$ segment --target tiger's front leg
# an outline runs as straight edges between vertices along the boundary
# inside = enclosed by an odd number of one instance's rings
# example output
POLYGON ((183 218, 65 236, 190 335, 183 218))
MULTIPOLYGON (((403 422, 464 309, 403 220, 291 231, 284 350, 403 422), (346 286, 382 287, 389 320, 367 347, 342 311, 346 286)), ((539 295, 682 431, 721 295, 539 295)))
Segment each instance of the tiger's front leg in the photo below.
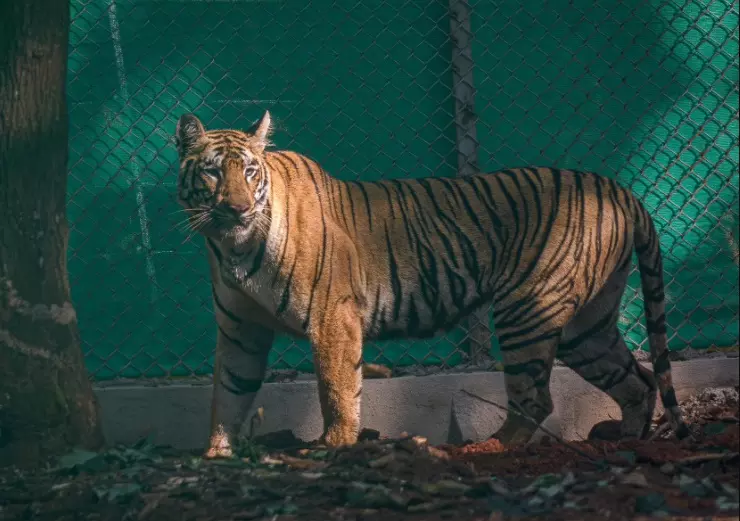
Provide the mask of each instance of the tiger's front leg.
POLYGON ((274 336, 272 331, 261 326, 232 320, 231 324, 219 324, 215 360, 209 446, 205 458, 231 457, 233 453, 233 445, 262 384, 267 366, 267 358, 274 336))
POLYGON ((317 327, 312 329, 310 337, 313 349, 318 383, 318 390, 324 426, 321 442, 331 447, 350 445, 357 442, 360 423, 360 407, 362 376, 362 333, 360 317, 353 302, 344 300, 326 311, 317 327))

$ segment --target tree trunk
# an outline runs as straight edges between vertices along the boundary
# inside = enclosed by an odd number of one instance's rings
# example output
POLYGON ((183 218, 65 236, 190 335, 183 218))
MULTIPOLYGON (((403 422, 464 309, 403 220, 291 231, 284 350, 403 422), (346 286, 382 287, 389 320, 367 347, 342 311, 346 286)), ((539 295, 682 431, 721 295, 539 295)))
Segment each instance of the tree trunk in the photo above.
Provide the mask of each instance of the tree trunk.
POLYGON ((57 0, 1 0, 0 5, 0 465, 33 466, 74 446, 95 448, 103 444, 97 406, 83 361, 75 311, 71 303, 66 260, 68 237, 66 198, 68 139, 68 120, 66 104, 66 79, 69 24, 69 2, 57 0))

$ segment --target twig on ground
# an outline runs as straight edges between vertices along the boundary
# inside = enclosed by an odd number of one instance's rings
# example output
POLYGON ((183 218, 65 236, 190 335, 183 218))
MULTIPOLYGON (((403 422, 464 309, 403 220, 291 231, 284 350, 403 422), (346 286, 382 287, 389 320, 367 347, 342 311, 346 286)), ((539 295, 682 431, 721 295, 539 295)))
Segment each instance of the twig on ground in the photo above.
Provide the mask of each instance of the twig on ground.
POLYGON ((683 458, 675 461, 675 464, 680 465, 688 465, 704 463, 710 461, 725 460, 729 460, 740 456, 740 453, 736 452, 729 452, 727 453, 712 453, 695 455, 683 458))
POLYGON ((597 459, 566 441, 562 438, 540 424, 525 412, 512 409, 501 405, 491 400, 487 399, 463 389, 461 391, 465 394, 473 398, 495 407, 508 413, 512 413, 525 419, 540 429, 548 435, 564 446, 583 457, 589 460, 600 467, 606 467, 605 463, 597 459))
POLYGON ((249 434, 248 438, 253 439, 256 431, 261 425, 264 420, 264 407, 258 407, 255 412, 250 419, 249 426, 249 434))

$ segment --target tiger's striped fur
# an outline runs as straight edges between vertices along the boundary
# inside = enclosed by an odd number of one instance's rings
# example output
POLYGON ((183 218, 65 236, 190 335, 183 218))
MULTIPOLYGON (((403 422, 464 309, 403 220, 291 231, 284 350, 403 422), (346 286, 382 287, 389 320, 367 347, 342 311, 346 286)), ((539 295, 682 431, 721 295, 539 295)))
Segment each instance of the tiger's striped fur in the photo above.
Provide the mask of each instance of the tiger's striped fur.
MULTIPOLYGON (((177 131, 180 160, 179 199, 190 215, 193 228, 207 237, 218 331, 210 455, 226 453, 262 381, 267 356, 276 330, 311 340, 324 422, 323 441, 332 446, 355 443, 359 428, 362 341, 373 339, 430 337, 448 329, 477 307, 492 301, 510 403, 541 423, 553 410, 548 383, 555 356, 613 398, 622 408, 621 435, 642 438, 648 431, 658 390, 678 436, 687 436, 673 388, 667 346, 661 252, 652 220, 641 203, 628 191, 606 177, 551 168, 520 168, 456 179, 434 178, 358 182, 335 180, 309 158, 290 151, 266 151, 271 127, 267 112, 253 133, 225 130, 206 131, 195 115, 182 116, 177 131), (638 254, 653 367, 658 378, 635 361, 616 326, 633 250, 638 254)), ((511 414, 495 436, 505 443, 520 443, 529 440, 535 427, 511 414)))

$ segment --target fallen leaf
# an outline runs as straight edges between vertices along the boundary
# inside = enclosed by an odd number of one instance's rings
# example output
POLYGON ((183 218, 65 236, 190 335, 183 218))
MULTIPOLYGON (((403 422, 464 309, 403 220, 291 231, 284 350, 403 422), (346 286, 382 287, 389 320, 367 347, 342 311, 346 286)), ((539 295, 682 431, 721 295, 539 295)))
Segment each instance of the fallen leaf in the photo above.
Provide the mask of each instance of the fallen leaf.
POLYGON ((106 467, 103 455, 98 453, 79 449, 75 449, 70 453, 59 458, 58 463, 58 468, 65 471, 80 470, 91 472, 101 470, 106 467))
POLYGON ((371 468, 383 468, 385 467, 397 459, 397 455, 394 451, 384 455, 374 460, 369 461, 367 465, 371 468))
POLYGON ((636 462, 637 456, 635 452, 631 451, 618 451, 613 454, 633 466, 636 462))
POLYGON ((657 492, 653 492, 637 498, 635 504, 635 513, 651 514, 661 509, 665 504, 665 499, 663 495, 657 492))
POLYGON ((99 487, 94 489, 94 493, 99 498, 97 499, 112 502, 120 500, 127 499, 137 494, 141 491, 141 485, 134 483, 117 483, 108 488, 106 487, 99 487))
POLYGON ((707 424, 703 426, 703 431, 706 436, 716 436, 725 432, 727 428, 727 424, 723 422, 713 422, 707 424))
POLYGON ((346 498, 349 505, 356 507, 377 508, 390 507, 405 508, 408 503, 408 499, 400 495, 381 485, 370 485, 358 482, 353 482, 348 489, 346 498))
POLYGON ((425 493, 450 497, 458 497, 467 493, 471 488, 469 485, 459 482, 451 480, 442 480, 435 483, 430 483, 424 484, 421 488, 425 493))
POLYGON ((281 461, 290 467, 294 469, 301 470, 307 470, 323 468, 327 466, 326 462, 317 460, 307 459, 298 458, 283 454, 279 456, 279 461, 281 461))

